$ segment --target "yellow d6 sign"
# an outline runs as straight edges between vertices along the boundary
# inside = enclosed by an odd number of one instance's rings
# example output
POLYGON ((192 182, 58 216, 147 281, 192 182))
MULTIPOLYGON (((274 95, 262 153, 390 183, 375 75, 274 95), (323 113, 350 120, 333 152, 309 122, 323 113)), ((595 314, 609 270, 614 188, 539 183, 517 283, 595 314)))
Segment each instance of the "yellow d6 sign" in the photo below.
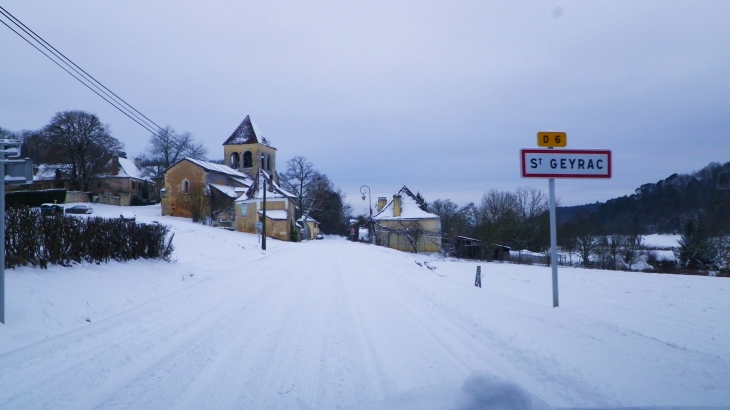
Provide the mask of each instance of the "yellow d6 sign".
POLYGON ((538 146, 541 147, 567 147, 567 134, 564 132, 554 132, 550 131, 548 132, 540 132, 537 134, 538 146))

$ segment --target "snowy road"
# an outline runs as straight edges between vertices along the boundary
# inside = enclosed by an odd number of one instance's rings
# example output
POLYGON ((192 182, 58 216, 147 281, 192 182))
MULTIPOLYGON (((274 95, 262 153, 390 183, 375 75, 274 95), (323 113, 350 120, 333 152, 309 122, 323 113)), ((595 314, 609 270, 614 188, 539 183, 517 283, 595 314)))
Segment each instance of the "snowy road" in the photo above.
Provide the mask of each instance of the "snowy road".
MULTIPOLYGON (((657 317, 638 318, 620 313, 615 320, 568 306, 553 309, 547 296, 538 303, 521 300, 503 291, 471 287, 472 264, 453 263, 432 271, 414 263, 414 256, 382 248, 336 240, 328 240, 276 247, 248 263, 228 262, 227 272, 89 324, 0 355, 0 408, 18 409, 151 408, 323 409, 359 406, 416 389, 464 380, 472 372, 480 369, 512 381, 554 406, 730 405, 730 355, 728 351, 728 323, 718 323, 718 346, 684 342, 693 336, 677 335, 677 340, 666 340, 661 324, 649 326, 657 317), (462 278, 451 273, 455 265, 467 271, 462 278)), ((549 288, 549 274, 527 274, 536 284, 549 288)))

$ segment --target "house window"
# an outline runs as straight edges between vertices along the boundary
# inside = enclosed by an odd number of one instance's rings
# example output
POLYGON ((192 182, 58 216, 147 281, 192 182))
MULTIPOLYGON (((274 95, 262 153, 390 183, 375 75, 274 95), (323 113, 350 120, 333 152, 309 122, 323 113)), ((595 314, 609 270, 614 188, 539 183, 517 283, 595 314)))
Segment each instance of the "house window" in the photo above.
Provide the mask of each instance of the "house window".
POLYGON ((271 171, 271 167, 270 162, 271 164, 271 156, 269 155, 267 155, 266 165, 266 169, 270 171, 271 171))
POLYGON ((247 212, 248 204, 242 203, 241 206, 241 215, 242 217, 246 217, 247 216, 247 212))
POLYGON ((240 160, 239 153, 235 152, 231 154, 230 159, 230 167, 234 169, 238 169, 240 164, 240 160))
POLYGON ((253 160, 251 151, 246 151, 243 155, 243 168, 252 168, 253 166, 253 160))
POLYGON ((189 182, 186 178, 182 183, 182 193, 186 195, 189 194, 189 182))

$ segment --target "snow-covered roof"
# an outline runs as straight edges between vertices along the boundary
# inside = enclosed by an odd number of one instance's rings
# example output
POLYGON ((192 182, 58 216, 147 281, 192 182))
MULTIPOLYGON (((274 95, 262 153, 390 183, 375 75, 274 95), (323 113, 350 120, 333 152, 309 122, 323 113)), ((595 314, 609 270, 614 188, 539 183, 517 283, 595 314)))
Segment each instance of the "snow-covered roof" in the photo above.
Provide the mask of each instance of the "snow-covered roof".
MULTIPOLYGON (((288 217, 288 212, 285 210, 267 210, 266 213, 266 217, 275 220, 286 220, 288 217)), ((263 215, 263 210, 259 210, 257 214, 263 215)))
POLYGON ((249 115, 247 115, 242 122, 231 135, 222 145, 230 145, 253 144, 258 143, 273 148, 273 147, 265 137, 256 124, 251 120, 249 115))
POLYGON ((105 177, 115 178, 114 177, 124 178, 128 177, 147 181, 152 182, 152 179, 145 175, 144 169, 139 169, 134 162, 126 158, 119 157, 118 159, 119 167, 117 175, 106 175, 105 177))
POLYGON ((60 177, 63 178, 67 178, 70 173, 71 169, 71 164, 38 164, 38 171, 33 177, 33 181, 42 181, 55 180, 56 178, 57 171, 61 174, 60 177))
POLYGON ((254 182, 247 190, 245 194, 238 198, 237 201, 241 202, 246 200, 263 199, 263 190, 259 188, 263 186, 263 182, 266 181, 267 185, 266 199, 285 198, 295 198, 295 195, 292 194, 283 189, 275 182, 269 174, 262 170, 259 170, 258 178, 254 182))
POLYGON ((218 190, 228 196, 232 198, 237 198, 238 196, 234 187, 230 186, 217 184, 212 184, 211 182, 210 186, 218 190))
POLYGON ((209 171, 223 174, 244 179, 248 178, 248 176, 225 165, 200 160, 187 157, 172 165, 174 166, 181 161, 186 160, 191 162, 209 171))
POLYGON ((231 178, 231 181, 232 180, 245 186, 245 187, 249 187, 253 182, 253 179, 252 179, 246 175, 246 178, 234 177, 231 178))
POLYGON ((309 216, 308 214, 307 216, 303 216, 298 219, 297 222, 312 222, 317 223, 319 222, 309 216))
POLYGON ((394 209, 393 198, 377 215, 373 216, 373 220, 405 220, 428 219, 433 219, 440 218, 438 215, 427 212, 421 209, 421 203, 411 191, 404 185, 397 194, 401 196, 401 215, 396 217, 394 214, 394 209))

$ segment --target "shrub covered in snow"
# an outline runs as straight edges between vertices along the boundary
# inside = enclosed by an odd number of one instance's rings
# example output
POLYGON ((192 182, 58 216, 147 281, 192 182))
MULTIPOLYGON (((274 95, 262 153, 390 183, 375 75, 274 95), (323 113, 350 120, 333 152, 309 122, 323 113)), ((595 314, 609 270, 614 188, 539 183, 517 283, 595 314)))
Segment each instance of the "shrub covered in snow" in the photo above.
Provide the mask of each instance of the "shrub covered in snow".
POLYGON ((111 260, 123 261, 142 258, 161 258, 169 261, 173 248, 171 243, 172 238, 166 239, 169 230, 168 226, 156 224, 142 224, 121 218, 117 219, 107 219, 98 217, 84 218, 61 215, 43 216, 38 209, 22 207, 6 209, 5 266, 11 268, 18 266, 32 265, 46 268, 49 264, 67 266, 74 262, 107 262, 111 260))

